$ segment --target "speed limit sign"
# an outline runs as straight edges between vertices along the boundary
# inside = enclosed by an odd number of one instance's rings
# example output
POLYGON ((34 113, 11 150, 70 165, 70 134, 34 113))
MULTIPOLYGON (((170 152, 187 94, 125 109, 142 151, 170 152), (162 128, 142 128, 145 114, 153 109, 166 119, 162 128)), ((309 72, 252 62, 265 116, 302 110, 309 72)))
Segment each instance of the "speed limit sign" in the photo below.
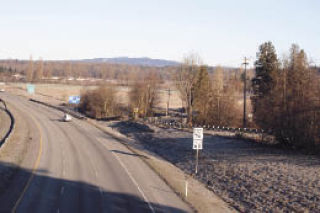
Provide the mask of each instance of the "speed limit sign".
POLYGON ((193 131, 193 149, 202 149, 203 139, 203 128, 194 128, 193 131))

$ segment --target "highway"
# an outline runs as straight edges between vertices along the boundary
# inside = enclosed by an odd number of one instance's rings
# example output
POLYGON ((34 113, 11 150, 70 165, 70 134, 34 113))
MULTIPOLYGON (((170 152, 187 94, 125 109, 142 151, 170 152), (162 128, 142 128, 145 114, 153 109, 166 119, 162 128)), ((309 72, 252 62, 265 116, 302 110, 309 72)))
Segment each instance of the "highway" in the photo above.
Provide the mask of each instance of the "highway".
POLYGON ((34 130, 38 132, 38 137, 33 139, 39 144, 34 164, 34 171, 14 205, 13 211, 20 212, 63 212, 158 212, 192 212, 191 208, 179 198, 165 182, 136 155, 115 139, 84 121, 75 119, 71 122, 65 122, 61 121, 63 113, 47 107, 29 101, 25 98, 8 94, 2 94, 2 98, 22 111, 26 120, 33 122, 34 130))

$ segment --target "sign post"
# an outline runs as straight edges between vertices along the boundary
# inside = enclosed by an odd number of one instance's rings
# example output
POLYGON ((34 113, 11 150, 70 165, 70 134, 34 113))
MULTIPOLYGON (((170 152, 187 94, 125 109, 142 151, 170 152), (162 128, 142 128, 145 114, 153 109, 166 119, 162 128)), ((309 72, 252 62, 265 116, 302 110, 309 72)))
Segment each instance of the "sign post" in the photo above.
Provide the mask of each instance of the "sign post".
POLYGON ((193 149, 197 150, 196 151, 196 163, 195 172, 197 175, 198 168, 198 164, 199 150, 203 148, 203 128, 193 128, 193 149))
POLYGON ((134 116, 134 120, 137 120, 138 119, 138 115, 139 109, 140 108, 136 107, 133 109, 134 116))

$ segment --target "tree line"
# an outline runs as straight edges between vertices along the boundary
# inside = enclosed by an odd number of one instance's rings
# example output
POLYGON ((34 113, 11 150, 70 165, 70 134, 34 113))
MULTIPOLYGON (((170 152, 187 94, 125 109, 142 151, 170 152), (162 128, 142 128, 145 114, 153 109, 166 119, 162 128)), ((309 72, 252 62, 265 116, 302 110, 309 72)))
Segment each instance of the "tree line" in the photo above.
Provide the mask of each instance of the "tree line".
POLYGON ((304 50, 294 43, 285 57, 279 58, 275 48, 271 42, 267 42, 260 45, 254 67, 246 78, 243 74, 243 69, 228 69, 221 67, 210 67, 202 63, 200 56, 193 54, 186 56, 179 66, 167 67, 151 67, 132 65, 67 61, 50 61, 36 60, 22 61, 8 60, 0 61, 0 67, 3 73, 18 73, 25 76, 25 80, 29 82, 40 82, 52 76, 69 77, 77 78, 81 77, 100 78, 106 80, 116 80, 117 84, 125 85, 128 89, 128 104, 124 106, 117 102, 117 91, 115 84, 104 83, 96 89, 82 92, 80 108, 83 112, 93 117, 100 118, 128 113, 132 115, 138 108, 137 115, 141 117, 154 116, 157 111, 156 107, 160 100, 159 90, 166 88, 165 83, 170 81, 179 93, 181 98, 188 125, 213 125, 218 126, 241 127, 243 116, 247 116, 248 126, 271 130, 281 144, 298 147, 313 147, 320 143, 320 70, 315 66, 311 66, 304 50), (241 111, 246 100, 249 113, 245 115, 241 111), (249 98, 244 101, 243 96, 244 89, 247 93, 249 98), (248 88, 243 88, 245 80, 248 88))
POLYGON ((255 69, 256 73, 255 78, 252 78, 254 95, 252 99, 253 110, 255 123, 261 128, 272 129, 273 133, 282 144, 298 147, 313 147, 319 144, 320 140, 320 83, 319 70, 309 64, 305 51, 295 44, 292 45, 287 56, 280 60, 277 55, 275 48, 271 42, 266 42, 260 46, 257 60, 255 63, 255 69))
MULTIPOLYGON (((144 76, 151 72, 155 72, 159 73, 161 79, 166 80, 170 80, 173 73, 179 69, 179 66, 169 66, 159 67, 138 65, 120 64, 105 62, 96 62, 74 61, 54 61, 44 60, 41 58, 35 61, 31 56, 29 60, 0 60, 0 74, 5 74, 7 80, 16 80, 13 78, 8 78, 13 75, 18 74, 22 76, 21 81, 30 82, 48 82, 53 77, 60 78, 60 80, 65 79, 69 79, 88 78, 106 80, 116 80, 123 84, 128 84, 131 79, 135 79, 138 76, 144 76)), ((228 71, 231 75, 235 72, 237 72, 237 69, 229 68, 228 71)), ((208 67, 208 72, 213 72, 216 67, 208 67)))

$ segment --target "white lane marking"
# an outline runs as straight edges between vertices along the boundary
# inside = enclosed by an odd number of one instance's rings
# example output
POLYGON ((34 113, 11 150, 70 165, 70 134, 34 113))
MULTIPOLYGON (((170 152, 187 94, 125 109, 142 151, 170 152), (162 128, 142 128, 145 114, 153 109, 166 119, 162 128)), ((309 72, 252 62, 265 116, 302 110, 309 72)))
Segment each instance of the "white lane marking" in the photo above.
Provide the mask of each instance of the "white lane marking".
POLYGON ((61 212, 60 211, 58 207, 57 212, 57 213, 61 212))
MULTIPOLYGON (((155 213, 155 211, 151 204, 140 187, 139 185, 134 178, 127 168, 118 156, 113 152, 111 152, 115 157, 118 161, 122 167, 126 172, 131 180, 137 188, 150 209, 152 213, 155 213)), ((102 144, 108 149, 103 143, 102 144)))
POLYGON ((62 150, 62 176, 64 179, 65 176, 66 164, 65 161, 66 163, 65 158, 65 152, 63 148, 62 150))
MULTIPOLYGON (((95 174, 95 178, 98 183, 98 174, 97 170, 95 166, 95 163, 94 165, 92 159, 89 158, 89 163, 90 161, 91 166, 93 169, 95 174)), ((100 195, 103 200, 103 189, 100 187, 99 186, 100 195)))
POLYGON ((63 185, 60 191, 61 196, 64 192, 64 187, 63 185))

